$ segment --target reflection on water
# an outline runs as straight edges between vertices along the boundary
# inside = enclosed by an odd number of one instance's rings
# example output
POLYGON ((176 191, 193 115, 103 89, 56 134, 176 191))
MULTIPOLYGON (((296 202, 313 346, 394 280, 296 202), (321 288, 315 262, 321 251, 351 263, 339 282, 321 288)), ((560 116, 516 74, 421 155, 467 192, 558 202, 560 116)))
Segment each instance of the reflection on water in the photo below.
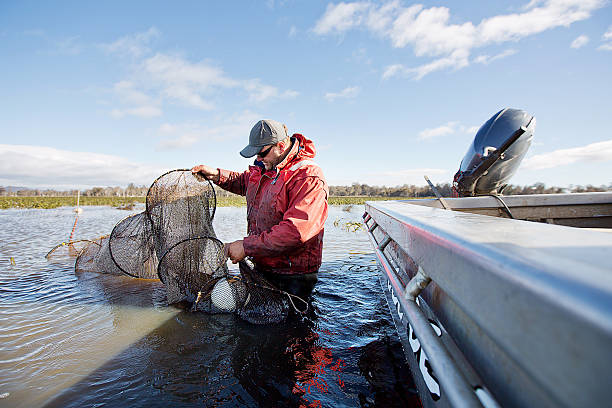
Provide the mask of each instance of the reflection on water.
MULTIPOLYGON (((71 261, 47 262, 44 256, 51 247, 67 239, 75 218, 69 207, 52 210, 0 210, 0 395, 0 406, 29 407, 33 406, 76 407, 97 405, 116 406, 356 406, 409 406, 417 404, 413 388, 377 277, 376 265, 364 231, 351 232, 334 221, 359 222, 364 207, 354 206, 351 211, 343 211, 341 207, 332 207, 326 227, 323 264, 314 293, 313 307, 306 318, 296 316, 281 324, 258 326, 247 323, 232 315, 209 315, 188 313, 165 305, 164 287, 158 282, 100 274, 75 274, 71 261)), ((90 238, 109 233, 116 222, 127 216, 126 212, 106 207, 87 207, 80 216, 75 238, 90 238)), ((239 239, 246 231, 245 208, 217 208, 214 225, 218 236, 223 241, 239 239)))

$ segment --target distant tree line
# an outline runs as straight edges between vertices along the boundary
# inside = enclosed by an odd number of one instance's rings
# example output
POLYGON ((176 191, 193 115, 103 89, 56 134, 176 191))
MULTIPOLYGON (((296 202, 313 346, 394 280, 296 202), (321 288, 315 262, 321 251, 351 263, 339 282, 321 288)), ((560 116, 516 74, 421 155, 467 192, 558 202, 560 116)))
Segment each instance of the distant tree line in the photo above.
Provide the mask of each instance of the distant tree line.
MULTIPOLYGON (((430 197, 435 195, 429 186, 404 185, 395 187, 377 186, 372 186, 365 184, 354 183, 349 186, 330 186, 330 196, 370 196, 393 197, 430 197)), ((539 194, 593 192, 612 191, 612 184, 598 186, 588 185, 584 186, 578 185, 571 185, 567 188, 555 187, 546 187, 544 183, 536 183, 528 186, 508 185, 503 191, 503 195, 516 195, 539 194)), ((139 186, 131 183, 126 187, 95 187, 80 191, 80 195, 95 197, 140 197, 145 196, 148 190, 148 186, 139 186)), ((0 196, 77 196, 77 190, 71 190, 59 191, 51 189, 31 189, 0 186, 0 196)), ((448 183, 436 184, 436 188, 443 196, 448 197, 452 196, 452 186, 448 183)), ((215 186, 216 194, 223 197, 232 196, 232 194, 215 186)))
MULTIPOLYGON (((392 187, 378 186, 372 186, 365 184, 354 183, 350 186, 330 186, 330 196, 371 196, 394 197, 429 197, 434 196, 433 192, 429 186, 418 186, 405 184, 401 186, 392 187)), ((508 185, 503 191, 504 195, 548 194, 557 193, 597 192, 612 191, 612 182, 608 185, 595 186, 591 185, 583 186, 571 186, 567 188, 555 187, 546 187, 544 183, 537 183, 527 186, 508 185)), ((440 194, 445 197, 452 197, 452 186, 449 182, 435 185, 440 194)))
MULTIPOLYGON (((145 196, 148 190, 148 186, 137 186, 133 183, 131 183, 126 187, 95 187, 80 191, 80 194, 84 196, 99 197, 122 197, 145 196)), ((60 191, 52 189, 30 189, 26 188, 20 189, 13 187, 4 187, 0 186, 0 196, 77 196, 77 189, 60 191)))

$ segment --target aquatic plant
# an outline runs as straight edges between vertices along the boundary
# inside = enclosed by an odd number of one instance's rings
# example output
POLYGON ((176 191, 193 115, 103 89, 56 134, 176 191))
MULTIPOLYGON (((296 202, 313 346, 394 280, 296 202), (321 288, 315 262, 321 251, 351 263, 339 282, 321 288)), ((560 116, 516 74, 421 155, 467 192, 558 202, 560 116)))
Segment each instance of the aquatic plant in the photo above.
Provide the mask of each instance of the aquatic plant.
POLYGON ((348 221, 344 219, 340 218, 341 219, 336 219, 333 224, 336 227, 338 227, 343 229, 349 232, 355 232, 359 230, 365 230, 363 223, 355 221, 348 221))
MULTIPOLYGON (((0 196, 0 209, 17 208, 40 208, 49 209, 67 206, 72 207, 76 206, 76 201, 75 197, 65 196, 0 196)), ((122 197, 118 196, 110 197, 106 197, 80 196, 80 206, 91 206, 89 205, 121 207, 123 209, 127 209, 137 203, 145 203, 145 197, 122 197)), ((391 200, 406 199, 408 197, 392 197, 340 196, 332 196, 327 200, 330 205, 344 205, 344 211, 351 211, 353 205, 362 205, 367 201, 391 200)), ((234 195, 230 196, 217 196, 217 206, 224 207, 232 206, 233 207, 246 206, 246 201, 245 197, 234 195)))

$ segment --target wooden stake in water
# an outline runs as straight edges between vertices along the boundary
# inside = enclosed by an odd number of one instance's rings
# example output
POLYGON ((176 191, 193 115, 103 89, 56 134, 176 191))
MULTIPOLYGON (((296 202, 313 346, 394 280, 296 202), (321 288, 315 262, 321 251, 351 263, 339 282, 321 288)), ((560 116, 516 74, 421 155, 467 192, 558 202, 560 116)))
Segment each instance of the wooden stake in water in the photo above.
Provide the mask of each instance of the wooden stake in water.
POLYGON ((77 190, 77 206, 75 210, 74 210, 77 214, 82 212, 82 208, 81 210, 79 204, 80 196, 80 192, 81 191, 77 190))
POLYGON ((72 241, 73 237, 76 227, 78 220, 78 214, 83 211, 79 208, 80 191, 77 190, 77 206, 75 210, 74 210, 76 213, 75 221, 68 241, 70 244, 72 241))

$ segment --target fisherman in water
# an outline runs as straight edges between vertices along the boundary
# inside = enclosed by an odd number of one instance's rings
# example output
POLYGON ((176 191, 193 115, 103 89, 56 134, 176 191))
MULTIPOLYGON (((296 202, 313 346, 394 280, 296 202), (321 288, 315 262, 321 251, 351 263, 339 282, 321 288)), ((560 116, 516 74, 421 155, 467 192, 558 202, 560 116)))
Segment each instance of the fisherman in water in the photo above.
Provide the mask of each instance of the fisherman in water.
POLYGON ((317 274, 322 261, 324 226, 328 212, 328 187, 320 167, 312 161, 316 153, 313 142, 300 134, 289 136, 285 125, 273 120, 259 120, 250 131, 249 143, 240 153, 244 158, 256 157, 253 165, 243 172, 235 172, 199 164, 191 169, 193 173, 204 177, 229 192, 246 196, 248 229, 247 236, 240 240, 225 244, 226 253, 234 264, 249 256, 254 261, 257 271, 280 289, 304 298, 309 296, 317 280, 317 274))

